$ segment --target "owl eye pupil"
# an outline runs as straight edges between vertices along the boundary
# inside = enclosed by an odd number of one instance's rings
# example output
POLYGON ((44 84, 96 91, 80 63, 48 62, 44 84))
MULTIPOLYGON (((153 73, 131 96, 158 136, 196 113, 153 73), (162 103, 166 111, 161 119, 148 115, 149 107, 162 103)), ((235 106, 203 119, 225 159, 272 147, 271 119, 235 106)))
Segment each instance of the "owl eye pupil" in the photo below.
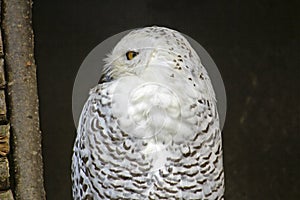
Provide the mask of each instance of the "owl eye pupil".
POLYGON ((128 51, 126 54, 126 56, 127 60, 131 60, 140 53, 133 51, 128 51))

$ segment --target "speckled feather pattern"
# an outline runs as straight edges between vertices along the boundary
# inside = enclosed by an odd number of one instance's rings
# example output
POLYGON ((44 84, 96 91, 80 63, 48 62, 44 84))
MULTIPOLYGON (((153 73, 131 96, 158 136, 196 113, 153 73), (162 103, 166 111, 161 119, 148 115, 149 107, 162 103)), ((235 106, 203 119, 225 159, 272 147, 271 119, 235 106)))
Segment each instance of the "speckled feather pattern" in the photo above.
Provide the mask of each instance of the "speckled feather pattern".
POLYGON ((222 153, 222 142, 215 96, 209 77, 198 56, 185 38, 179 32, 166 28, 154 26, 132 31, 119 42, 106 60, 107 64, 104 69, 105 77, 100 83, 92 89, 81 114, 74 147, 72 166, 73 198, 78 199, 192 199, 215 200, 224 199, 224 177, 222 153), (130 50, 136 51, 140 54, 130 61, 126 60, 125 53, 130 50))

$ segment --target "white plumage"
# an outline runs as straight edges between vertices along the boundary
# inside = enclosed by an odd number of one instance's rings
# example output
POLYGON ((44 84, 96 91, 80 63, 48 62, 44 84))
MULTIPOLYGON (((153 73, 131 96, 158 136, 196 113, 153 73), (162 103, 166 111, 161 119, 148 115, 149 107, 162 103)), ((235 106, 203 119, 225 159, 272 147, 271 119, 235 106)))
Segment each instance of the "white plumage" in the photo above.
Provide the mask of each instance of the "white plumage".
POLYGON ((73 199, 200 199, 215 200, 223 199, 224 189, 224 175, 223 168, 221 135, 214 91, 207 73, 198 56, 185 38, 179 32, 166 28, 153 26, 132 31, 119 42, 107 58, 101 82, 90 91, 90 95, 81 113, 74 149, 72 164, 73 199))

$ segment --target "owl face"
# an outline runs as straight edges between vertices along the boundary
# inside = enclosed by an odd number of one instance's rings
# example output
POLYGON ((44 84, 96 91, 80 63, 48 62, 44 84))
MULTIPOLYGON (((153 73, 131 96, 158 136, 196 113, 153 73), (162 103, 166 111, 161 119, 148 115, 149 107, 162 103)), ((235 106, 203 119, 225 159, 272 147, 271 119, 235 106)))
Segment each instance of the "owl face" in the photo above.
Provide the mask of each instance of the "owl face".
POLYGON ((134 75, 138 76, 146 69, 149 62, 153 57, 153 53, 155 50, 154 44, 145 46, 148 38, 139 39, 137 38, 132 38, 124 37, 119 43, 105 61, 106 62, 105 69, 105 74, 109 76, 113 80, 120 78, 120 77, 134 75))
POLYGON ((123 76, 134 75, 139 76, 148 66, 150 62, 155 63, 155 59, 157 59, 157 55, 161 52, 166 52, 168 49, 167 45, 168 41, 168 37, 165 35, 174 36, 171 34, 178 34, 172 30, 164 28, 158 27, 149 27, 149 28, 134 30, 124 37, 119 42, 115 47, 111 53, 105 60, 106 64, 104 68, 104 73, 113 80, 117 79, 123 76))

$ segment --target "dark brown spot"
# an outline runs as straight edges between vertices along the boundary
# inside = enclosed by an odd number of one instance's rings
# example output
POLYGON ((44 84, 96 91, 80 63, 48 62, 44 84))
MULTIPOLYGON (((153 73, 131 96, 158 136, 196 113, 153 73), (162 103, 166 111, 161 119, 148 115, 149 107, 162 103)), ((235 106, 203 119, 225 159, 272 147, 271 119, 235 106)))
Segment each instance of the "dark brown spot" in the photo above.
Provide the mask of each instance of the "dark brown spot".
POLYGON ((200 99, 198 99, 198 101, 200 104, 204 104, 204 100, 200 99))
POLYGON ((208 159, 207 161, 205 161, 199 166, 202 168, 206 167, 209 163, 208 159))
POLYGON ((200 170, 201 173, 204 174, 209 171, 211 167, 209 166, 205 169, 200 170))
POLYGON ((125 150, 129 150, 131 146, 129 144, 127 147, 125 140, 123 143, 123 146, 125 150))
POLYGON ((210 123, 208 123, 206 129, 201 131, 204 133, 207 133, 209 129, 210 125, 210 123))
POLYGON ((219 174, 215 179, 216 181, 220 179, 221 175, 223 174, 223 170, 221 170, 219 174))
POLYGON ((220 154, 220 150, 221 148, 219 144, 217 151, 216 150, 215 154, 218 155, 220 154))
POLYGON ((181 186, 177 187, 179 188, 183 191, 192 189, 192 188, 196 187, 196 185, 192 185, 190 186, 181 186))
POLYGON ((204 80, 204 76, 202 72, 199 77, 201 80, 204 80))
POLYGON ((196 107, 197 105, 196 104, 192 104, 191 106, 190 104, 190 109, 192 109, 196 107))
POLYGON ((208 155, 208 156, 202 158, 205 160, 209 160, 209 159, 212 154, 212 153, 211 151, 208 155))
POLYGON ((205 179, 203 180, 198 180, 197 183, 200 183, 198 184, 202 185, 208 180, 205 179))
POLYGON ((82 159, 85 164, 87 163, 88 159, 87 157, 83 157, 82 159))
POLYGON ((83 191, 85 192, 87 189, 87 185, 85 184, 83 184, 83 191))

